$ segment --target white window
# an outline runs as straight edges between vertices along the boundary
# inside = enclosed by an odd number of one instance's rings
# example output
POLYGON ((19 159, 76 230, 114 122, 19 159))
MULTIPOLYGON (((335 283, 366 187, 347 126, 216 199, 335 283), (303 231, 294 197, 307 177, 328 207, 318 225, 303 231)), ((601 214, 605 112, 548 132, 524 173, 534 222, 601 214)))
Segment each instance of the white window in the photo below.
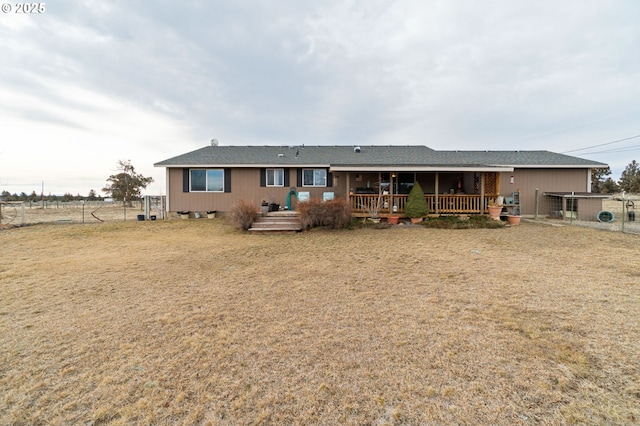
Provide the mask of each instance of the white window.
POLYGON ((266 169, 266 186, 273 186, 280 187, 284 186, 284 169, 266 169))
POLYGON ((224 192, 224 169, 190 169, 190 192, 224 192))
POLYGON ((327 173, 326 169, 303 169, 303 186, 327 187, 327 173))

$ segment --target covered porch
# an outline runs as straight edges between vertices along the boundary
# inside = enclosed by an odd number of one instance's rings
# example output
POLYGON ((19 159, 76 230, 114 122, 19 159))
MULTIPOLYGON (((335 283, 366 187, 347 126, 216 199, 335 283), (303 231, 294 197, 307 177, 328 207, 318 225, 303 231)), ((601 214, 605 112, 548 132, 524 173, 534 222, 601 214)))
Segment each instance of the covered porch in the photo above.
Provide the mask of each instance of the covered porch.
POLYGON ((425 195, 430 214, 486 214, 489 200, 499 195, 500 179, 500 172, 514 170, 510 168, 489 168, 484 167, 475 169, 463 168, 459 170, 381 171, 374 172, 362 171, 340 173, 345 179, 345 184, 348 189, 347 197, 352 215, 356 217, 369 217, 375 211, 379 217, 386 217, 393 214, 403 218, 408 195, 415 182, 419 183, 425 195))

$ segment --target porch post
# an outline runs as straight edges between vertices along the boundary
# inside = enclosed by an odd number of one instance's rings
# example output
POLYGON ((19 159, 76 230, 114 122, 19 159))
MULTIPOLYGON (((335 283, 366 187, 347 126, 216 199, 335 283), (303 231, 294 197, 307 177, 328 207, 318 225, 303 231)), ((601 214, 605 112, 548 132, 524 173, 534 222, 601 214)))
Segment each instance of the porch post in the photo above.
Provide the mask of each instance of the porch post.
POLYGON ((481 184, 480 189, 481 193, 480 204, 480 214, 484 214, 485 204, 485 180, 486 172, 482 172, 481 175, 481 184))
MULTIPOLYGON (((393 215, 394 195, 393 187, 394 183, 393 172, 389 172, 389 194, 387 200, 386 200, 388 204, 388 209, 387 213, 390 215, 393 215)), ((382 181, 382 177, 380 174, 381 177, 380 181, 382 181)))
POLYGON ((351 210, 350 199, 350 173, 346 172, 345 171, 346 180, 345 178, 346 186, 346 196, 347 204, 349 205, 349 209, 351 210))
MULTIPOLYGON (((389 190, 390 200, 392 203, 394 192, 393 187, 394 189, 394 174, 392 171, 390 174, 389 190)), ((390 208, 392 208, 392 205, 390 205, 390 208)))
POLYGON ((435 214, 439 214, 439 172, 436 172, 435 175, 435 198, 434 196, 435 202, 435 214))

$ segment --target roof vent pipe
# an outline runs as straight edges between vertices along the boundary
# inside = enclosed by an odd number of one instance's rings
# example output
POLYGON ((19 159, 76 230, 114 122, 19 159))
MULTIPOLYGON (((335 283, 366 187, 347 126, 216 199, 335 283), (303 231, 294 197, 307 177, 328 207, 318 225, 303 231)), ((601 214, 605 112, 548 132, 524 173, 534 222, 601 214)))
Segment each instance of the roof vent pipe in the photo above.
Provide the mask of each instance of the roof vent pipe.
POLYGON ((361 152, 361 148, 360 146, 356 146, 355 148, 354 146, 354 151, 355 153, 359 153, 361 152))

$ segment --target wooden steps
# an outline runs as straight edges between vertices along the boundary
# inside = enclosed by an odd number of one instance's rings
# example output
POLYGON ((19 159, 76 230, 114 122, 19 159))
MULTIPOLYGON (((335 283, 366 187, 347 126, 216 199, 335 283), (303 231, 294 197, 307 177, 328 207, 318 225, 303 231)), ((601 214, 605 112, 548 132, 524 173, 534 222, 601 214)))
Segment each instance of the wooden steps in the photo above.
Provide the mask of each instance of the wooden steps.
POLYGON ((250 232, 255 233, 280 232, 298 232, 303 228, 297 212, 293 211, 280 211, 278 212, 270 212, 263 216, 258 217, 249 230, 250 232))

